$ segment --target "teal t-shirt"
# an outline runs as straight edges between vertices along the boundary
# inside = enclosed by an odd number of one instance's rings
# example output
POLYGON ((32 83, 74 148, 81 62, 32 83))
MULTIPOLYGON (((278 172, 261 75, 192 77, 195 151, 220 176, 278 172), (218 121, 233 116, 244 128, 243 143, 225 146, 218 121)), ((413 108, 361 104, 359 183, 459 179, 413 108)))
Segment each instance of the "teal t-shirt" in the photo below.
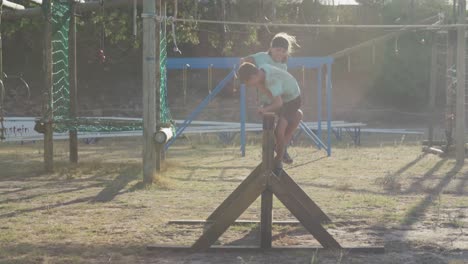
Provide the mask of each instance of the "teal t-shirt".
MULTIPOLYGON (((298 84, 295 78, 291 74, 284 70, 282 70, 269 64, 265 64, 258 67, 265 72, 266 76, 265 83, 266 81, 266 88, 272 93, 273 97, 281 96, 284 103, 287 103, 300 96, 300 89, 298 84)), ((268 104, 272 102, 269 97, 261 93, 260 94, 260 102, 268 104)))
POLYGON ((287 69, 287 65, 288 64, 284 63, 275 62, 272 58, 268 53, 269 52, 258 52, 258 53, 249 56, 249 57, 253 58, 257 67, 260 67, 266 64, 272 65, 286 71, 287 69))

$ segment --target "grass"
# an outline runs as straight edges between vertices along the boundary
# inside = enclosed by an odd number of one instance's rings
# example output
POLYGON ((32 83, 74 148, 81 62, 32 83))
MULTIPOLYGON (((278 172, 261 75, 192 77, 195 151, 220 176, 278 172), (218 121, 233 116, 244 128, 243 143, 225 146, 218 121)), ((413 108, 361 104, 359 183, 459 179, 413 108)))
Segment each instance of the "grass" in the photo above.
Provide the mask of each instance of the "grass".
MULTIPOLYGON (((0 263, 133 263, 162 257, 167 263, 183 263, 198 257, 190 255, 153 255, 144 249, 146 244, 190 244, 202 233, 202 226, 167 225, 169 219, 205 219, 227 195, 253 170, 260 160, 261 148, 253 143, 248 146, 246 158, 239 158, 238 146, 206 145, 211 139, 199 140, 191 137, 191 145, 177 145, 168 154, 168 162, 153 186, 142 185, 141 162, 141 142, 133 139, 103 140, 96 145, 80 145, 80 164, 72 165, 67 162, 67 143, 61 142, 56 143, 55 173, 43 174, 41 144, 14 145, 6 144, 0 146, 0 263)), ((306 145, 290 148, 295 163, 285 169, 334 222, 325 227, 345 245, 373 245, 387 243, 385 236, 399 230, 408 230, 397 236, 397 243, 404 243, 418 232, 431 232, 435 225, 443 232, 428 239, 428 243, 448 241, 467 226, 468 204, 464 195, 468 190, 468 167, 455 167, 454 161, 431 155, 422 155, 420 146, 406 138, 398 138, 355 147, 348 144, 339 144, 331 157, 306 145)), ((320 263, 325 260, 334 263, 374 263, 380 261, 378 256, 355 256, 347 254, 312 253, 306 256, 236 255, 210 256, 202 255, 207 263, 284 263, 296 261, 300 263, 320 263)), ((273 233, 276 245, 317 244, 302 227, 288 226, 274 226, 273 233)), ((255 245, 258 240, 258 225, 234 225, 217 243, 255 245)), ((294 216, 275 198, 273 220, 293 220, 294 216)), ((240 219, 259 219, 260 200, 256 200, 240 219)), ((454 241, 454 245, 468 248, 468 243, 454 241)), ((406 254, 413 254, 408 248, 406 254)))

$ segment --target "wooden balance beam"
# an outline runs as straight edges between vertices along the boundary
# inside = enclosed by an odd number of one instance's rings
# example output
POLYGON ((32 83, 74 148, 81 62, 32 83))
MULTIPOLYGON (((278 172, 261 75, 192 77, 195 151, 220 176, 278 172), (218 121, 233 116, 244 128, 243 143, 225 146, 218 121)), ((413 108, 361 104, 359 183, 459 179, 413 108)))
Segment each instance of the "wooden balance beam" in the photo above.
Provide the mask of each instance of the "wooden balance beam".
POLYGON ((159 245, 147 246, 151 250, 181 250, 221 252, 226 251, 273 250, 289 251, 298 250, 305 251, 318 248, 304 247, 272 247, 272 209, 273 195, 275 195, 321 245, 320 249, 343 250, 351 252, 384 253, 384 247, 369 247, 343 248, 327 230, 322 226, 322 222, 330 222, 329 218, 295 182, 284 170, 279 175, 273 174, 275 137, 274 133, 275 125, 275 117, 273 113, 266 113, 263 119, 262 161, 251 173, 218 207, 204 222, 206 227, 204 232, 192 246, 177 246, 159 245), (260 247, 244 246, 212 246, 218 239, 242 214, 259 196, 261 196, 260 247))

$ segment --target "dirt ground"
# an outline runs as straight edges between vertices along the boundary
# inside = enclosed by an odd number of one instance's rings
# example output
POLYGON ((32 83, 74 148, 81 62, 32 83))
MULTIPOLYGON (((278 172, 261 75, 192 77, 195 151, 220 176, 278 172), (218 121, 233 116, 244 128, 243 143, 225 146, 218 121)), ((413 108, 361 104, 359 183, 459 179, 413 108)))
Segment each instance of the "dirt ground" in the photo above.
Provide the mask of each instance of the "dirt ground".
MULTIPOLYGON (((468 165, 456 166, 454 160, 423 153, 417 142, 397 139, 370 142, 364 136, 363 146, 355 147, 348 143, 339 143, 329 159, 324 152, 305 145, 292 147, 290 151, 296 162, 285 169, 334 222, 325 227, 344 246, 385 246, 386 254, 359 254, 346 252, 316 251, 297 253, 256 252, 208 253, 185 253, 166 251, 148 251, 146 246, 155 244, 190 245, 203 231, 202 225, 174 225, 167 222, 176 219, 205 219, 260 161, 260 145, 252 143, 247 147, 247 158, 241 158, 237 146, 224 146, 216 142, 187 141, 174 147, 168 154, 167 168, 154 186, 143 186, 141 182, 141 141, 134 139, 102 140, 92 145, 80 144, 80 163, 76 167, 67 163, 67 142, 55 143, 56 172, 49 174, 42 173, 42 143, 20 145, 0 143, 0 263, 283 263, 468 263, 468 165)), ((319 245, 301 226, 278 226, 273 229, 274 245, 319 245)), ((259 238, 258 226, 250 224, 232 226, 217 243, 232 245, 257 245, 259 238)), ((275 199, 273 220, 296 220, 281 203, 275 199)), ((240 218, 259 220, 259 200, 258 200, 240 218)))

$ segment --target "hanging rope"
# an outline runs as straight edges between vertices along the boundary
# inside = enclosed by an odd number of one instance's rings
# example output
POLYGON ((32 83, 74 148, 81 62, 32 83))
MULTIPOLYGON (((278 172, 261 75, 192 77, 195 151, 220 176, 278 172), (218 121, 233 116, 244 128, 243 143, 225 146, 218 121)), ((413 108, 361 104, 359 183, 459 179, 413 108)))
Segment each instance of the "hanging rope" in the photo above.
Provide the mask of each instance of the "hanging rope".
POLYGON ((174 52, 178 52, 179 54, 183 54, 182 53, 178 47, 177 43, 176 34, 176 27, 175 23, 173 19, 170 19, 171 23, 172 33, 172 37, 174 46, 173 50, 174 52))
MULTIPOLYGON (((0 141, 5 140, 5 136, 4 117, 4 113, 3 106, 5 94, 5 90, 3 81, 0 78, 0 141)), ((0 11, 0 15, 1 17, 1 13, 0 11)), ((1 10, 1 6, 0 8, 1 10)))
POLYGON ((136 41, 137 38, 137 30, 138 32, 137 23, 137 0, 133 0, 133 22, 132 20, 133 24, 133 36, 136 41))
POLYGON ((102 19, 101 22, 101 34, 100 45, 100 49, 98 53, 98 58, 100 63, 102 64, 106 62, 106 58, 104 48, 105 50, 105 16, 104 11, 105 13, 104 6, 104 0, 101 0, 100 5, 101 5, 101 9, 100 11, 102 19))
POLYGON ((398 40, 399 42, 399 37, 396 37, 395 40, 395 45, 394 50, 395 48, 395 54, 398 55, 399 53, 399 47, 398 40))

